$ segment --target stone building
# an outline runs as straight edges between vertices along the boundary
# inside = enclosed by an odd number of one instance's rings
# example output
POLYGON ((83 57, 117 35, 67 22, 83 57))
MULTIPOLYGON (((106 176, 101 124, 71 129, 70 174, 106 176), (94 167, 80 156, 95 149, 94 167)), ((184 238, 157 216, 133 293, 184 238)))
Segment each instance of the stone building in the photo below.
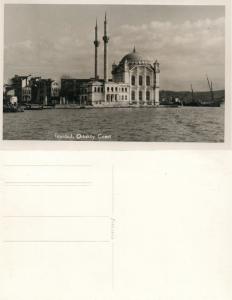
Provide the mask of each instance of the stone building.
POLYGON ((37 104, 41 105, 50 106, 54 105, 59 102, 60 94, 60 92, 59 87, 57 82, 49 78, 50 79, 44 79, 40 77, 33 77, 30 79, 30 83, 32 98, 32 104, 37 104))
POLYGON ((51 100, 52 104, 56 104, 59 103, 60 91, 59 85, 58 82, 57 82, 53 80, 52 79, 51 86, 51 100))
POLYGON ((11 85, 15 92, 15 96, 17 96, 18 100, 19 103, 22 104, 30 103, 32 98, 31 96, 31 92, 30 79, 29 80, 30 75, 28 76, 23 76, 15 75, 11 80, 11 85))
POLYGON ((75 103, 81 105, 89 105, 97 107, 103 107, 108 106, 112 107, 131 106, 159 106, 159 75, 160 71, 158 61, 152 62, 146 59, 134 49, 131 53, 125 55, 118 64, 113 64, 112 69, 112 79, 108 79, 108 49, 109 37, 107 31, 107 18, 105 14, 104 27, 104 34, 103 38, 104 48, 104 74, 103 79, 99 79, 98 70, 98 48, 100 44, 98 37, 98 27, 97 22, 95 28, 95 38, 94 43, 95 51, 94 74, 94 78, 90 79, 61 79, 61 93, 62 97, 61 104, 67 103, 65 104, 75 103))
POLYGON ((143 58, 143 56, 137 52, 136 53, 135 46, 132 52, 126 55, 122 58, 118 65, 113 64, 112 69, 112 80, 117 83, 123 82, 130 86, 130 94, 129 99, 131 104, 140 105, 159 105, 159 64, 156 60, 152 65, 152 62, 143 58))

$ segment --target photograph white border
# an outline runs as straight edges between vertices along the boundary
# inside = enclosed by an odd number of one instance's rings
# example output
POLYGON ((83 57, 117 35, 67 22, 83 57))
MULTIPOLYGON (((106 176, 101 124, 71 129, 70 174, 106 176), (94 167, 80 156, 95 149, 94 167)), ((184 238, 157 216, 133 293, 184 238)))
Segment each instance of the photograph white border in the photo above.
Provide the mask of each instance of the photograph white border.
POLYGON ((231 17, 232 13, 230 0, 171 0, 173 1, 167 0, 160 1, 156 0, 150 1, 146 0, 142 1, 112 1, 114 0, 106 1, 69 1, 56 1, 58 0, 36 1, 25 1, 15 0, 13 1, 8 0, 4 1, 1 1, 1 40, 2 46, 0 51, 1 59, 0 89, 1 99, 1 107, 0 120, 1 124, 0 135, 0 150, 66 150, 70 151, 75 150, 135 150, 173 150, 177 149, 192 150, 230 150, 232 145, 231 114, 231 97, 232 93, 231 76, 231 17), (84 4, 131 5, 135 4, 142 5, 214 5, 225 6, 225 90, 225 99, 224 142, 218 143, 179 142, 175 143, 171 142, 121 142, 119 141, 101 142, 64 141, 17 140, 3 140, 3 111, 2 107, 3 83, 4 49, 4 4, 17 4, 84 4))

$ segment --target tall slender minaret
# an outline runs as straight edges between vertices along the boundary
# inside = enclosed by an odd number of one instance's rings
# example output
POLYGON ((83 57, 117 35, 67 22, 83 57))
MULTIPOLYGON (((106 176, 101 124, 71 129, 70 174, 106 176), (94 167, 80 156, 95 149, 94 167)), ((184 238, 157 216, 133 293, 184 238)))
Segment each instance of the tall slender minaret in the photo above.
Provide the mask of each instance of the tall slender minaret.
POLYGON ((155 106, 159 106, 159 81, 160 69, 160 65, 157 60, 156 60, 154 64, 154 85, 155 89, 154 90, 155 94, 154 97, 155 95, 154 104, 155 106))
POLYGON ((107 35, 107 21, 106 14, 105 12, 104 28, 104 34, 103 38, 104 44, 104 81, 107 82, 108 80, 108 59, 107 46, 109 39, 109 37, 107 35))
POLYGON ((98 40, 98 28, 97 21, 96 19, 95 34, 95 38, 94 42, 95 48, 95 71, 94 69, 95 75, 95 76, 96 81, 99 77, 98 76, 98 49, 100 42, 98 40))

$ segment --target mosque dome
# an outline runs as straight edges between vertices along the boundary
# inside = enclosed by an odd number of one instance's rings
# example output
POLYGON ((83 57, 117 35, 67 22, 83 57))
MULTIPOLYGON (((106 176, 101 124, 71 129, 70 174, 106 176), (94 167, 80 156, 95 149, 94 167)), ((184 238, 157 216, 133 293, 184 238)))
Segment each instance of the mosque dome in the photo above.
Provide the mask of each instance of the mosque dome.
POLYGON ((151 63, 150 61, 146 59, 139 53, 135 50, 135 46, 132 52, 127 54, 121 59, 120 64, 124 64, 125 61, 127 61, 127 63, 132 64, 147 64, 151 63))

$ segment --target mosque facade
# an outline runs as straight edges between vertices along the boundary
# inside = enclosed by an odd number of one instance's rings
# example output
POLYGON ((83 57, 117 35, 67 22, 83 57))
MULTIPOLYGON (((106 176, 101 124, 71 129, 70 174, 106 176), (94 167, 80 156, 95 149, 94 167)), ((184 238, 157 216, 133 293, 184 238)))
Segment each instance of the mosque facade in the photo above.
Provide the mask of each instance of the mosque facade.
MULTIPOLYGON (((141 54, 136 51, 135 46, 132 52, 124 56, 118 64, 112 64, 112 79, 108 79, 108 49, 109 37, 107 31, 107 18, 105 14, 104 27, 104 34, 103 38, 104 48, 104 75, 103 79, 100 79, 98 73, 98 50, 100 43, 98 39, 98 27, 97 22, 95 28, 95 36, 94 45, 95 49, 94 78, 88 80, 86 79, 73 81, 76 90, 74 93, 78 102, 84 105, 88 105, 96 107, 112 107, 135 106, 159 106, 159 79, 160 71, 159 64, 157 60, 153 62, 144 58, 141 54)), ((61 79, 61 91, 68 82, 72 79, 61 79)))

